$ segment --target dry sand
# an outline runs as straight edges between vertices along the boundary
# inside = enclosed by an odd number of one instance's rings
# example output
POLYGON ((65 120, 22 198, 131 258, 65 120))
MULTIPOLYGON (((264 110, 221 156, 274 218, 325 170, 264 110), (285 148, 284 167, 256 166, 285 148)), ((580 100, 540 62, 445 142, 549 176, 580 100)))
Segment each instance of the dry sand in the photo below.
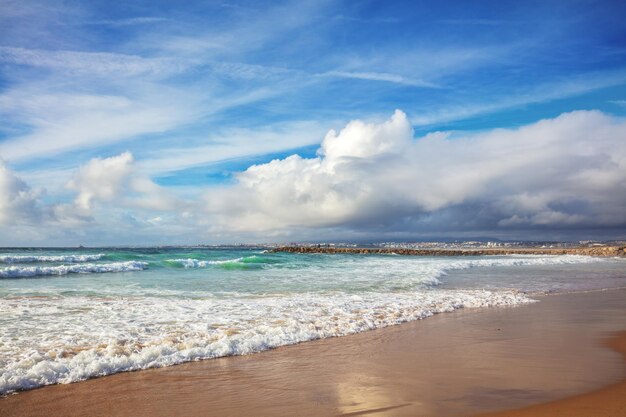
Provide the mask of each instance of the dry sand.
POLYGON ((514 308, 498 308, 442 314, 429 319, 347 337, 317 341, 247 356, 211 360, 161 369, 121 374, 70 385, 58 385, 21 393, 0 399, 0 416, 337 416, 463 416, 548 402, 611 386, 598 392, 521 411, 497 414, 492 416, 551 415, 622 416, 626 397, 623 390, 626 366, 621 355, 601 343, 614 332, 626 329, 626 290, 544 297, 540 303, 514 308), (556 407, 569 407, 581 410, 581 415, 566 410, 557 415, 556 407), (622 411, 605 412, 604 406, 622 411))

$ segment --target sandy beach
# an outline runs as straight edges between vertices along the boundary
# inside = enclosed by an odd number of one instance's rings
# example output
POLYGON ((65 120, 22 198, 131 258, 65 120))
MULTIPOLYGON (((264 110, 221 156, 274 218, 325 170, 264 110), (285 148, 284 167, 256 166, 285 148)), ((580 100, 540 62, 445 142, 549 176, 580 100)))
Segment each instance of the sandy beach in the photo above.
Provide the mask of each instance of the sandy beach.
MULTIPOLYGON (((626 415, 626 381, 623 380, 619 382, 598 390, 552 402, 535 405, 515 410, 508 410, 486 414, 481 414, 481 417, 556 417, 611 416, 622 416, 626 415)), ((607 341, 606 345, 616 351, 621 353, 626 361, 626 332, 622 332, 607 341)))
POLYGON ((563 415, 624 416, 626 366, 623 355, 626 338, 620 331, 626 330, 626 290, 615 290, 542 297, 540 302, 520 307, 465 310, 351 336, 316 341, 246 356, 225 358, 192 363, 167 368, 120 374, 69 385, 55 385, 0 398, 0 414, 4 416, 62 415, 67 416, 183 416, 353 416, 360 415, 393 416, 463 416, 500 411, 489 416, 563 415))

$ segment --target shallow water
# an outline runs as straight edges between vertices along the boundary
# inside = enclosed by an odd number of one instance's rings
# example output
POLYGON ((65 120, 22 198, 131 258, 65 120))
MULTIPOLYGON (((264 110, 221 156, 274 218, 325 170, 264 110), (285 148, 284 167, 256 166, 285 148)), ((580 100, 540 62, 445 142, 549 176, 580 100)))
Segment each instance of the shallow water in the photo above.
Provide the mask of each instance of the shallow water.
POLYGON ((0 394, 55 383, 65 383, 130 370, 164 366, 195 360, 248 353, 309 340, 346 335, 465 308, 527 304, 538 293, 582 291, 626 286, 626 262, 622 259, 604 259, 579 256, 501 256, 436 258, 386 255, 334 255, 267 253, 261 249, 155 248, 139 249, 104 249, 93 250, 7 250, 0 252, 0 394))

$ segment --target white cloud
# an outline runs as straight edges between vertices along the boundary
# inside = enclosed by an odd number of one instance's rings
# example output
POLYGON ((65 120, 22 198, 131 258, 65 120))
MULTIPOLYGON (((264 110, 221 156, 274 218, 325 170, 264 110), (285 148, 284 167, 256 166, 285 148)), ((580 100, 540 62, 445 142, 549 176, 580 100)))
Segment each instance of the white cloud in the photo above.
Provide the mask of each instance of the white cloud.
POLYGON ((90 22, 87 24, 99 25, 122 26, 136 25, 140 25, 156 23, 160 23, 169 21, 170 19, 162 17, 146 16, 141 16, 137 17, 127 18, 112 20, 101 20, 90 22))
POLYGON ((90 52, 63 50, 51 50, 29 49, 17 47, 0 46, 0 62, 9 64, 26 65, 65 71, 71 74, 96 75, 113 75, 117 77, 127 77, 151 74, 164 76, 179 73, 194 65, 194 61, 170 58, 144 58, 140 56, 103 52, 90 52))
MULTIPOLYGON (((290 87, 284 83, 276 88, 252 87, 230 92, 219 91, 212 83, 186 86, 170 86, 137 76, 125 79, 121 89, 116 74, 112 72, 108 78, 97 80, 87 74, 69 81, 59 72, 58 77, 52 76, 44 81, 30 82, 3 92, 0 96, 0 116, 6 123, 0 128, 10 133, 7 139, 0 143, 0 155, 11 163, 42 157, 48 157, 71 151, 110 145, 144 135, 173 131, 175 136, 169 142, 179 143, 177 128, 190 125, 231 108, 241 106, 281 94, 282 90, 290 87), (100 87, 109 94, 99 94, 100 87)), ((228 72, 231 77, 244 78, 263 69, 229 64, 221 64, 211 68, 216 71, 228 72)))
POLYGON ((320 76, 327 76, 358 79, 376 81, 381 81, 417 87, 428 88, 440 88, 436 84, 417 79, 404 77, 396 74, 376 72, 361 72, 339 71, 330 71, 325 73, 320 74, 320 76))
POLYGON ((399 222, 408 222, 418 229, 422 217, 442 228, 450 227, 432 220, 447 210, 455 210, 456 228, 476 227, 483 230, 524 224, 537 227, 626 225, 626 123, 595 111, 572 112, 517 129, 498 129, 488 132, 456 138, 438 132, 415 140, 406 115, 398 110, 391 119, 381 124, 369 124, 359 121, 350 122, 340 133, 332 131, 326 135, 316 158, 305 159, 296 155, 252 167, 237 175, 238 184, 230 188, 214 189, 207 197, 207 210, 227 229, 245 231, 287 229, 295 227, 345 227, 349 229, 388 227, 399 222))
POLYGON ((193 143, 181 144, 177 147, 163 148, 153 151, 147 152, 144 159, 138 162, 142 170, 152 175, 157 175, 188 168, 233 159, 242 158, 285 151, 285 149, 294 149, 319 143, 319 137, 323 135, 325 128, 321 127, 319 123, 310 121, 295 121, 286 123, 278 123, 268 127, 261 127, 254 129, 226 129, 212 134, 204 138, 201 143, 193 143))
POLYGON ((118 156, 102 159, 93 159, 79 169, 74 178, 68 184, 68 188, 77 192, 78 194, 75 200, 76 207, 84 211, 90 211, 95 200, 106 201, 110 201, 117 197, 122 188, 126 186, 127 178, 132 172, 133 156, 127 152, 118 156))
POLYGON ((44 86, 44 92, 37 88, 32 89, 27 88, 12 90, 0 95, 0 115, 5 114, 7 119, 30 127, 32 131, 26 134, 14 136, 0 143, 0 153, 6 160, 11 162, 41 156, 49 156, 76 149, 85 148, 122 141, 141 134, 164 132, 196 117, 198 112, 190 108, 195 104, 195 97, 191 94, 185 99, 181 97, 181 92, 164 88, 160 91, 144 91, 129 97, 120 95, 73 94, 47 93, 44 86))
MULTIPOLYGON (((189 26, 181 35, 173 36, 168 32, 148 35, 144 42, 149 42, 165 51, 193 55, 191 56, 221 54, 241 56, 252 50, 257 50, 274 42, 283 42, 286 38, 294 47, 302 31, 311 26, 318 18, 320 14, 331 2, 324 0, 316 1, 300 1, 282 2, 274 4, 269 7, 234 7, 237 11, 222 18, 212 24, 207 24, 202 19, 199 25, 192 20, 188 22, 189 26)), ((307 38, 302 46, 311 46, 311 39, 307 38)), ((316 26, 315 30, 320 31, 316 26)), ((223 56, 213 58, 223 58, 223 56)))
POLYGON ((42 218, 43 214, 38 201, 39 196, 37 192, 33 191, 26 183, 7 167, 4 162, 0 159, 0 225, 12 224, 13 225, 26 222, 37 222, 42 218))
POLYGON ((292 226, 326 226, 347 222, 367 212, 361 212, 359 207, 368 208, 372 183, 362 181, 367 170, 376 166, 368 166, 386 156, 397 155, 410 144, 411 128, 403 113, 397 111, 391 120, 380 125, 368 124, 358 121, 350 122, 339 134, 331 130, 326 136, 319 151, 320 157, 308 159, 293 155, 283 160, 275 160, 267 164, 253 166, 237 175, 239 186, 209 195, 209 210, 219 218, 228 222, 230 228, 241 230, 258 229, 262 230, 292 226), (227 221, 229 216, 235 216, 236 220, 232 222, 227 221))
POLYGON ((126 152, 119 155, 103 159, 95 158, 79 168, 67 186, 78 194, 73 203, 81 215, 90 215, 96 202, 119 207, 129 207, 141 209, 169 211, 182 206, 182 202, 154 183, 148 178, 137 173, 134 166, 134 159, 131 153, 126 152))
POLYGON ((347 55, 342 61, 340 69, 347 73, 366 73, 370 72, 382 74, 402 74, 408 79, 434 81, 442 80, 451 75, 474 70, 478 68, 513 59, 519 51, 521 45, 506 42, 497 44, 487 44, 463 47, 432 43, 406 48, 406 44, 399 48, 392 47, 383 52, 377 49, 370 50, 366 53, 347 55))
POLYGON ((519 91, 511 91, 505 96, 499 97, 489 102, 455 104, 448 103, 442 108, 428 109, 411 118, 411 122, 417 126, 426 126, 468 119, 481 115, 497 113, 526 105, 551 101, 584 94, 595 90, 623 84, 626 80, 626 72, 622 70, 616 71, 605 71, 601 73, 588 73, 576 76, 572 76, 565 80, 547 83, 533 87, 527 87, 519 91))
POLYGON ((381 155, 398 153, 403 151, 409 143, 412 133, 412 129, 403 112, 396 110, 391 119, 381 124, 368 124, 358 120, 351 121, 339 134, 333 130, 329 131, 322 143, 319 153, 324 156, 327 162, 332 164, 339 163, 345 158, 369 158, 381 155))
MULTIPOLYGON (((0 165, 0 223, 9 228, 18 223, 42 226, 31 230, 34 236, 66 235, 122 242, 130 227, 136 232, 134 238, 157 239, 161 242, 181 242, 182 236, 193 236, 194 243, 212 237, 221 241, 288 239, 300 236, 315 237, 382 235, 399 231, 403 233, 480 231, 490 233, 530 229, 543 230, 608 227, 626 229, 626 121, 595 111, 577 111, 515 129, 498 129, 464 136, 435 133, 415 139, 411 125, 403 112, 397 110, 389 120, 378 123, 351 121, 339 132, 332 130, 326 134, 314 159, 296 155, 253 166, 237 174, 235 184, 188 190, 186 201, 151 180, 129 151, 112 157, 92 159, 75 171, 67 187, 76 194, 73 202, 57 200, 47 205, 38 200, 40 196, 4 165, 0 165)), ((253 137, 241 146, 250 146, 263 137, 253 137)), ((181 163, 190 163, 185 155, 181 163)))

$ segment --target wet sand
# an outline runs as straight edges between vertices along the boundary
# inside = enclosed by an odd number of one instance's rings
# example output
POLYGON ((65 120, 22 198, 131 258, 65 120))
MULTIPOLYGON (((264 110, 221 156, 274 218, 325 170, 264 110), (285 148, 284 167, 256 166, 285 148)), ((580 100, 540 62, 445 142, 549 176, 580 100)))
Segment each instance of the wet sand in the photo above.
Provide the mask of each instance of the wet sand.
MULTIPOLYGON (((247 356, 204 361, 167 368, 120 374, 70 385, 56 385, 0 398, 0 415, 5 416, 302 416, 464 416, 500 410, 513 409, 575 396, 543 407, 589 400, 584 393, 612 385, 602 391, 619 407, 626 403, 620 383, 626 377, 626 366, 622 355, 602 344, 608 337, 626 329, 626 290, 543 297, 539 303, 515 308, 495 308, 442 314, 420 321, 346 337, 316 341, 247 356)), ((601 413, 601 407, 610 400, 599 398, 577 415, 624 415, 601 413)), ((527 414, 500 413, 492 416, 576 415, 566 411, 562 415, 550 408, 542 414, 532 408, 518 412, 527 414)))
MULTIPOLYGON (((626 416, 626 380, 603 388, 599 390, 552 402, 531 406, 516 410, 509 410, 481 415, 476 417, 584 417, 588 416, 599 417, 611 417, 626 416)), ((622 332, 607 341, 607 346, 621 353, 626 362, 626 332, 622 332)))

